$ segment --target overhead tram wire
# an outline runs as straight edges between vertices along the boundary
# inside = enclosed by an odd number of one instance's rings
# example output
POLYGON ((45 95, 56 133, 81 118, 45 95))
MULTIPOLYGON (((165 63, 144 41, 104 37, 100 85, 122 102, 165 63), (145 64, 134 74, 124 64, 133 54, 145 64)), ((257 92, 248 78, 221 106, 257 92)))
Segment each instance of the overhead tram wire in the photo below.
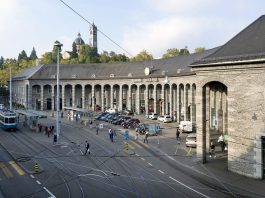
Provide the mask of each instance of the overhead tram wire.
MULTIPOLYGON (((97 28, 98 33, 99 32, 108 39, 122 50, 128 54, 129 56, 133 57, 133 55, 126 50, 116 42, 107 35, 102 31, 101 30, 97 28)), ((70 6, 62 0, 58 0, 61 2, 76 14, 80 17, 86 22, 91 25, 94 25, 90 22, 84 17, 75 10, 70 6)))

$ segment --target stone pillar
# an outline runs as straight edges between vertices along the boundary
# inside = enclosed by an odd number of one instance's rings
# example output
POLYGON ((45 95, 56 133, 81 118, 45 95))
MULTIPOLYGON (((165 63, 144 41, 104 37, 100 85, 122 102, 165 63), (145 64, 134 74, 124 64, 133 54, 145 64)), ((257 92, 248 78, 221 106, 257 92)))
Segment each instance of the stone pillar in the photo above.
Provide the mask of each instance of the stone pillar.
POLYGON ((131 85, 128 85, 128 95, 127 93, 128 101, 128 107, 127 105, 128 110, 132 110, 131 105, 132 98, 131 89, 131 85))
POLYGON ((145 96, 145 113, 148 114, 149 110, 149 87, 150 86, 146 85, 145 93, 144 98, 145 96))
POLYGON ((95 89, 94 91, 95 88, 93 84, 92 86, 92 91, 91 89, 92 99, 92 110, 95 111, 95 89))
POLYGON ((101 110, 103 113, 105 108, 104 101, 104 86, 102 86, 101 91, 101 110))
POLYGON ((41 90, 41 98, 40 96, 41 104, 41 111, 45 110, 43 109, 44 103, 44 88, 41 84, 40 86, 41 90))
POLYGON ((190 110, 190 120, 193 124, 194 121, 192 120, 194 119, 193 116, 193 101, 194 103, 193 98, 193 90, 191 85, 190 89, 190 93, 189 96, 190 94, 189 98, 190 110))
POLYGON ((75 85, 72 85, 72 106, 74 109, 75 105, 75 85))
POLYGON ((154 91, 153 89, 154 98, 153 96, 154 100, 154 107, 153 110, 154 108, 154 113, 157 113, 157 87, 158 86, 154 85, 154 91))
POLYGON ((136 113, 139 114, 140 114, 140 86, 137 86, 136 92, 135 95, 135 105, 136 113))
POLYGON ((121 111, 122 111, 123 95, 123 88, 124 87, 120 86, 119 91, 119 103, 118 110, 121 111))
POLYGON ((161 115, 165 115, 165 92, 164 85, 162 85, 161 94, 161 98, 162 104, 161 102, 162 109, 161 107, 162 112, 161 110, 161 115))
POLYGON ((177 91, 177 119, 179 123, 181 120, 182 104, 181 106, 182 100, 180 86, 178 86, 177 91))
POLYGON ((51 88, 51 110, 54 111, 55 110, 54 105, 55 107, 55 97, 54 90, 54 86, 52 83, 51 88))
POLYGON ((169 85, 169 106, 170 104, 169 111, 170 111, 169 114, 171 117, 172 119, 173 113, 173 104, 172 95, 173 97, 172 90, 172 85, 169 85))
POLYGON ((187 103, 188 97, 188 93, 187 95, 188 91, 187 93, 187 88, 185 85, 183 90, 184 104, 183 102, 184 110, 184 121, 188 120, 187 119, 187 107, 188 101, 187 103))
POLYGON ((81 85, 82 93, 82 108, 85 109, 85 85, 81 85))
POLYGON ((110 108, 113 108, 113 85, 110 85, 110 108))

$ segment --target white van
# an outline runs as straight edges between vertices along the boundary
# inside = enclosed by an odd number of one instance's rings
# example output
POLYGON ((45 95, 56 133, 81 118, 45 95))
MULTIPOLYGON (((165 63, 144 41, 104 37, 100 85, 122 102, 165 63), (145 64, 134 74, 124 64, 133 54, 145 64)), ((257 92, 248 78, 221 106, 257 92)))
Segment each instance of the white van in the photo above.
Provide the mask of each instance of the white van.
POLYGON ((195 133, 190 133, 186 138, 186 147, 196 147, 197 145, 196 136, 198 135, 195 133))
POLYGON ((188 121, 181 121, 179 125, 179 128, 181 132, 192 132, 193 130, 192 122, 188 121))

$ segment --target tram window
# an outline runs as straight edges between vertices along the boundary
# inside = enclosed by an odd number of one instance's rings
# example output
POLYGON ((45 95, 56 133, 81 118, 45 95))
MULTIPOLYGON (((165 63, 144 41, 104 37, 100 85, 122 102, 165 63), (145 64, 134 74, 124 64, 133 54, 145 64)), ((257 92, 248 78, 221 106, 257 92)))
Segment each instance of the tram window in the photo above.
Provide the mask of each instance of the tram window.
POLYGON ((8 118, 5 118, 5 123, 8 123, 8 118))
POLYGON ((15 123, 15 118, 9 118, 9 123, 15 123))

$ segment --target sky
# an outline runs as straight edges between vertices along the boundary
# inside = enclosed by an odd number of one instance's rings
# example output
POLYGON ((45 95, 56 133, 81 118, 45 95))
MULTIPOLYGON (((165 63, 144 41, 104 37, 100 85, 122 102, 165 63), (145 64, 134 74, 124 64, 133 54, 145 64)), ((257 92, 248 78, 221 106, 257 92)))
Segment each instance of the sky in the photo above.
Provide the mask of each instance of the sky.
MULTIPOLYGON (((265 0, 149 0, 98 0, 94 1, 90 0, 63 0, 70 6, 91 23, 94 22, 98 29, 105 34, 122 47, 124 51, 100 33, 98 31, 98 49, 99 53, 105 51, 126 54, 128 57, 135 56, 140 52, 144 50, 152 54, 154 58, 159 58, 170 48, 183 48, 187 46, 190 52, 194 52, 194 48, 201 47, 208 49, 219 46, 224 44, 259 17, 264 14, 265 0)), ((29 56, 34 46, 39 57, 46 52, 51 51, 53 47, 54 41, 59 40, 63 45, 62 51, 71 51, 73 42, 79 32, 85 43, 89 43, 89 31, 90 25, 67 7, 59 0, 0 0, 0 56, 7 58, 17 58, 19 53, 24 49, 29 56)))

